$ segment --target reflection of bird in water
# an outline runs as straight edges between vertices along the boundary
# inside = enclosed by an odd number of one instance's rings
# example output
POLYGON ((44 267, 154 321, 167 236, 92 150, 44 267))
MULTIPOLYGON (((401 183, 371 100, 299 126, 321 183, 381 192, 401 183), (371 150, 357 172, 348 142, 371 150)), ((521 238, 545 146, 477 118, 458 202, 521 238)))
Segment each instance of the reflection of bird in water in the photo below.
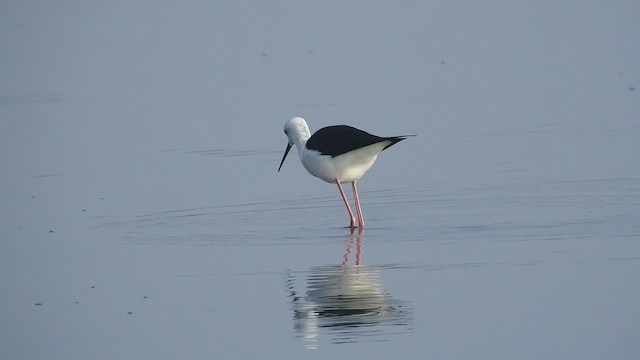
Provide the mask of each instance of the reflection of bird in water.
POLYGON ((347 251, 342 265, 332 265, 312 267, 306 279, 306 296, 297 297, 294 285, 295 279, 290 279, 287 284, 293 305, 296 332, 305 339, 308 348, 315 348, 322 329, 333 332, 332 343, 358 342, 363 336, 381 336, 391 332, 398 333, 397 329, 389 329, 390 326, 402 326, 406 332, 410 330, 410 315, 407 304, 394 299, 381 286, 378 267, 360 265, 360 261, 362 233, 348 237, 347 251), (352 245, 356 247, 356 265, 348 265, 352 245))

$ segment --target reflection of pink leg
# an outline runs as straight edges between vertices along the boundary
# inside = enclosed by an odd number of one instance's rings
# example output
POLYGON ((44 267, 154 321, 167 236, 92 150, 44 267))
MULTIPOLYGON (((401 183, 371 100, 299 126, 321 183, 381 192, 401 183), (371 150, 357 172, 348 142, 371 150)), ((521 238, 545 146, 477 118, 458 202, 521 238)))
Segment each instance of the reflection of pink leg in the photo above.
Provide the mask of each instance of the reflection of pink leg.
POLYGON ((355 232, 355 227, 350 228, 350 233, 345 242, 346 246, 346 250, 343 257, 342 266, 348 266, 349 264, 350 258, 352 254, 352 249, 355 243, 356 252, 355 255, 355 265, 361 265, 362 249, 362 238, 364 231, 363 229, 359 229, 357 235, 355 232))
POLYGON ((356 238, 356 265, 361 265, 362 247, 362 235, 363 233, 362 228, 356 238))
POLYGON ((358 193, 357 188, 356 181, 355 181, 353 182, 352 183, 352 189, 353 191, 355 204, 358 218, 359 228, 362 229, 364 228, 364 221, 358 193))
POLYGON ((352 248, 354 241, 354 232, 355 228, 351 226, 351 233, 349 237, 347 237, 346 242, 346 250, 344 255, 342 264, 343 266, 347 266, 349 262, 351 256, 352 248))
MULTIPOLYGON (((341 184, 339 180, 336 180, 336 185, 337 183, 342 198, 347 209, 350 219, 350 227, 353 228, 355 227, 355 218, 349 204, 349 202, 342 188, 341 184)), ((357 206, 359 206, 358 203, 357 206)))

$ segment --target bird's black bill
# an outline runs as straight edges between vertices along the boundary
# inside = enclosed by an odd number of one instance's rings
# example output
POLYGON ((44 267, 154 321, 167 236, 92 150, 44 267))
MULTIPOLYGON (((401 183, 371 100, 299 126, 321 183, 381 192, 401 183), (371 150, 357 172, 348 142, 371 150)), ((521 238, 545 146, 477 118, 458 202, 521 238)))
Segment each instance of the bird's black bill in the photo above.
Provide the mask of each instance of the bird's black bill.
POLYGON ((278 169, 278 173, 279 172, 292 146, 291 144, 287 144, 287 146, 283 157, 279 167, 278 169))

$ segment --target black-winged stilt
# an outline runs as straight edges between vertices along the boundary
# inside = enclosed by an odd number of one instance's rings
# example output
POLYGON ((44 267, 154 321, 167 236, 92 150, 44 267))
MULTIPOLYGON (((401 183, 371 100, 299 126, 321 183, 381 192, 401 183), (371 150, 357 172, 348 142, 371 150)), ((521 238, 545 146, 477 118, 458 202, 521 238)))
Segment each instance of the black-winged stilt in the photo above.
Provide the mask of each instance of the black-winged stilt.
POLYGON ((296 145, 302 164, 309 173, 329 183, 336 183, 349 215, 351 228, 355 228, 355 219, 347 198, 340 183, 352 182, 353 195, 360 229, 364 229, 364 221, 356 183, 374 163, 380 152, 412 135, 385 137, 376 136, 347 125, 340 125, 325 127, 311 135, 306 121, 300 117, 294 117, 285 123, 284 131, 288 138, 288 144, 277 172, 279 172, 292 146, 296 145))

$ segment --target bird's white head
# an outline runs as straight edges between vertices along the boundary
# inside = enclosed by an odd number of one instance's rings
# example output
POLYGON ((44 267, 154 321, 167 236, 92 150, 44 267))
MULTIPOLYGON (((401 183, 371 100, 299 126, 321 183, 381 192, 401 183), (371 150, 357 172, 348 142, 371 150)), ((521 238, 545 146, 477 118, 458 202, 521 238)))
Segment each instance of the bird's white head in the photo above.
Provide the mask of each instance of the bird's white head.
POLYGON ((286 122, 284 127, 284 131, 287 136, 289 140, 289 145, 299 144, 305 142, 310 138, 310 131, 308 126, 305 120, 301 117, 294 117, 286 122))
POLYGON ((284 127, 284 131, 288 138, 288 143, 283 157, 278 170, 279 172, 291 148, 294 144, 298 147, 298 151, 301 151, 300 147, 303 146, 310 137, 311 136, 309 128, 305 120, 301 117, 294 117, 286 122, 284 127))

